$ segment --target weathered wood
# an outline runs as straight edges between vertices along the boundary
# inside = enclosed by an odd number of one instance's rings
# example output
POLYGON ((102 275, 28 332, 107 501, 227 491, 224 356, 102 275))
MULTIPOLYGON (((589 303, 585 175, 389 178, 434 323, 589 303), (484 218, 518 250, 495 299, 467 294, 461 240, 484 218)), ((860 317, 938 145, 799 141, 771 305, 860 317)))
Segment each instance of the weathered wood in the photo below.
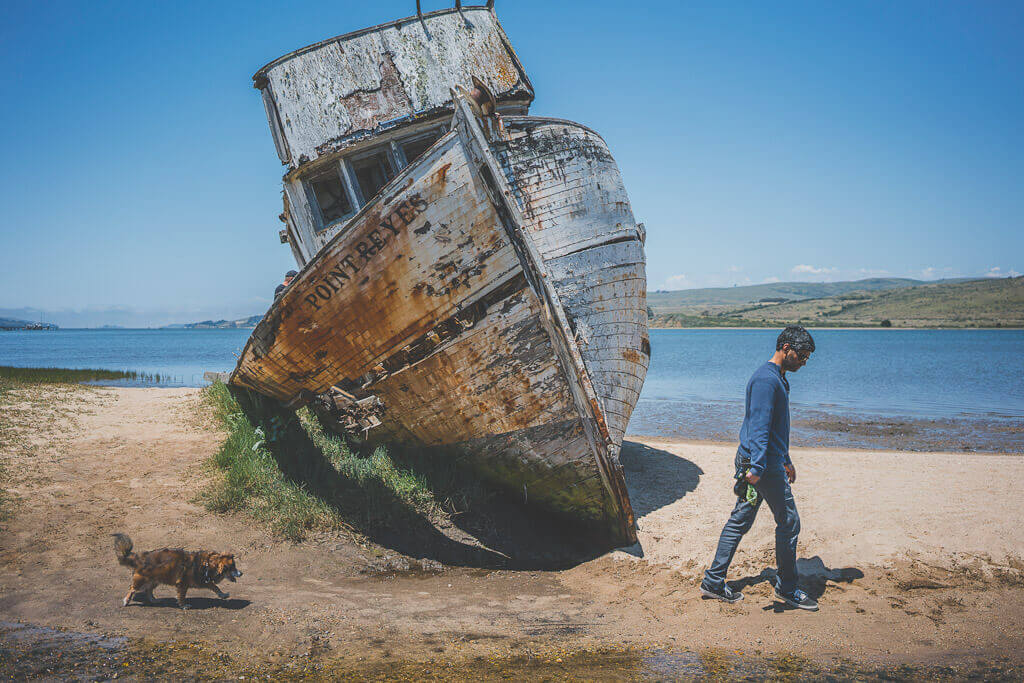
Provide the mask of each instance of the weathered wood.
POLYGON ((486 187, 506 233, 516 249, 525 276, 544 305, 544 315, 539 319, 547 331, 564 373, 577 410, 583 419, 583 428, 594 455, 601 478, 609 497, 608 502, 620 524, 614 535, 621 539, 635 540, 635 521, 618 456, 619 446, 609 429, 591 378, 579 351, 557 292, 547 273, 547 267, 531 236, 518 206, 512 199, 515 189, 509 186, 502 174, 502 169, 491 148, 491 143, 497 144, 506 135, 498 119, 487 121, 486 131, 472 115, 469 98, 459 98, 453 125, 466 145, 470 148, 473 164, 486 187))
POLYGON ((253 332, 230 381, 292 406, 313 400, 343 428, 361 432, 369 441, 391 441, 441 450, 527 502, 593 526, 618 544, 635 541, 634 519, 617 454, 649 362, 642 229, 635 223, 617 166, 601 137, 577 123, 524 116, 495 116, 479 108, 492 88, 500 106, 533 98, 528 81, 491 12, 466 7, 467 21, 450 12, 431 13, 423 23, 402 21, 318 44, 267 65, 256 78, 285 128, 277 145, 295 157, 284 184, 289 243, 303 269, 253 332), (399 145, 423 137, 424 119, 407 115, 432 108, 455 110, 450 129, 425 152, 421 143, 410 156, 420 155, 371 198, 359 191, 350 160, 383 151, 398 167, 409 162, 399 145), (315 212, 306 178, 333 167, 358 212, 326 227, 315 212), (470 75, 481 75, 475 93, 448 91, 449 84, 468 83, 470 75))
POLYGON ((261 68, 253 78, 258 88, 271 94, 263 98, 282 159, 293 167, 342 150, 354 142, 393 126, 402 119, 426 115, 447 115, 451 113, 450 86, 470 83, 473 76, 480 78, 501 101, 520 102, 522 111, 533 98, 532 87, 491 10, 467 7, 458 12, 448 9, 408 18, 323 41, 280 58, 261 68))
POLYGON ((536 241, 546 263, 552 283, 570 319, 577 344, 607 412, 608 428, 615 443, 621 443, 650 361, 646 311, 646 283, 643 248, 617 166, 600 137, 588 129, 567 121, 510 116, 506 122, 511 137, 499 155, 506 175, 514 180, 516 201, 521 205, 526 228, 536 241))

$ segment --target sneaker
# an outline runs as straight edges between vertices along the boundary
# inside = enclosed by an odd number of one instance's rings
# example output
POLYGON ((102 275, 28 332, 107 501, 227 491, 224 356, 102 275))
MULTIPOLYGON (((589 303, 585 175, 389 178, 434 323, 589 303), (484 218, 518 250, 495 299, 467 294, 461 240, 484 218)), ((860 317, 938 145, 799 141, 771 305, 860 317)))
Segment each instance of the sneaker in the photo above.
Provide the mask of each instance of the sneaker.
POLYGON ((797 588, 792 594, 784 594, 776 587, 774 592, 776 596, 787 604, 793 607, 804 610, 813 611, 818 611, 818 603, 803 591, 797 588))
POLYGON ((706 599, 715 599, 730 603, 735 603, 744 599, 743 593, 735 592, 730 589, 728 585, 724 585, 720 590, 714 591, 709 589, 702 583, 701 588, 702 597, 706 599))

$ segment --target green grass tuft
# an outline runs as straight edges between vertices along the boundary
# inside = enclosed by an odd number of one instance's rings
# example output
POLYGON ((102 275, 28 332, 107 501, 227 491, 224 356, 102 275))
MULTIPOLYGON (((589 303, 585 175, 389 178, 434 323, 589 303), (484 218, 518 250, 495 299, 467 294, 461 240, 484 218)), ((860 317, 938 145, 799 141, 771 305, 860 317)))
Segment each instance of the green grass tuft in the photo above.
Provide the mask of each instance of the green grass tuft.
POLYGON ((308 407, 293 412, 258 397, 245 410, 226 385, 218 382, 203 390, 207 404, 228 435, 211 463, 222 475, 202 492, 200 498, 209 510, 219 512, 238 511, 250 515, 283 537, 297 542, 312 532, 346 530, 369 534, 406 526, 413 520, 437 522, 489 497, 487 492, 457 470, 457 466, 449 460, 432 460, 379 447, 363 458, 334 434, 326 430, 308 407))

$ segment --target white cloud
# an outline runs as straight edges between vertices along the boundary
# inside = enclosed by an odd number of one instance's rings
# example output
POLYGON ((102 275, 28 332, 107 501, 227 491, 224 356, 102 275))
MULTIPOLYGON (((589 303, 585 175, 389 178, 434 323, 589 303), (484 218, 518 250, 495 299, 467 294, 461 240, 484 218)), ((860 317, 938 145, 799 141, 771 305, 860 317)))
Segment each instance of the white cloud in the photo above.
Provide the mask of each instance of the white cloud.
POLYGON ((890 272, 884 269, 860 268, 854 271, 853 277, 857 279, 862 279, 868 277, 881 277, 890 275, 890 272))
POLYGON ((960 276, 959 272, 954 272, 953 268, 948 266, 940 268, 938 267, 930 266, 922 269, 919 274, 919 278, 926 280, 935 280, 960 276))
POLYGON ((833 267, 817 267, 806 264, 800 264, 793 267, 791 270, 794 274, 801 274, 824 275, 837 272, 838 269, 833 267))
POLYGON ((997 266, 990 269, 984 276, 989 278, 1012 277, 1017 277, 1022 274, 1013 269, 1004 271, 999 267, 997 266))
POLYGON ((733 266, 727 267, 726 272, 692 275, 684 274, 678 274, 670 276, 664 280, 661 289, 668 290, 674 290, 700 288, 711 288, 741 286, 753 284, 753 280, 748 276, 743 276, 738 273, 742 268, 733 266))
POLYGON ((662 289, 672 290, 675 289, 682 289, 693 286, 693 283, 687 278, 686 274, 679 274, 668 277, 662 289))
POLYGON ((766 284, 777 283, 781 281, 779 277, 771 276, 764 279, 762 282, 766 284))

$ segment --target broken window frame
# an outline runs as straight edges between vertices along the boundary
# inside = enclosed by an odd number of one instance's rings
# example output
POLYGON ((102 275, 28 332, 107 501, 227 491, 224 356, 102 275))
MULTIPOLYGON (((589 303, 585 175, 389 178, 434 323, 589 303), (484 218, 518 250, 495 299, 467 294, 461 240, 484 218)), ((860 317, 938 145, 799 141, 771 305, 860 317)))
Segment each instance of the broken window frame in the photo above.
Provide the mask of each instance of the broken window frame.
POLYGON ((444 126, 436 126, 425 130, 364 149, 356 153, 348 155, 304 175, 301 180, 315 225, 315 232, 319 235, 332 227, 349 220, 374 197, 365 196, 356 172, 356 165, 378 155, 382 155, 387 165, 386 172, 387 179, 382 187, 417 159, 406 159, 405 146, 431 137, 430 147, 448 132, 444 126), (350 212, 330 221, 325 220, 312 183, 328 173, 328 169, 334 170, 337 174, 350 206, 350 212))
POLYGON ((311 173, 301 180, 316 226, 316 233, 319 234, 333 226, 346 221, 353 217, 358 211, 361 204, 354 195, 345 171, 338 162, 334 162, 311 173), (313 186, 314 182, 328 175, 333 171, 339 182, 342 191, 349 204, 349 212, 330 220, 326 220, 313 186))
POLYGON ((366 204, 404 168, 390 144, 386 143, 381 145, 377 145, 345 157, 344 162, 346 172, 355 191, 358 195, 360 207, 366 204), (387 166, 384 170, 385 182, 372 194, 366 197, 366 192, 359 181, 355 165, 377 156, 383 156, 387 166))

